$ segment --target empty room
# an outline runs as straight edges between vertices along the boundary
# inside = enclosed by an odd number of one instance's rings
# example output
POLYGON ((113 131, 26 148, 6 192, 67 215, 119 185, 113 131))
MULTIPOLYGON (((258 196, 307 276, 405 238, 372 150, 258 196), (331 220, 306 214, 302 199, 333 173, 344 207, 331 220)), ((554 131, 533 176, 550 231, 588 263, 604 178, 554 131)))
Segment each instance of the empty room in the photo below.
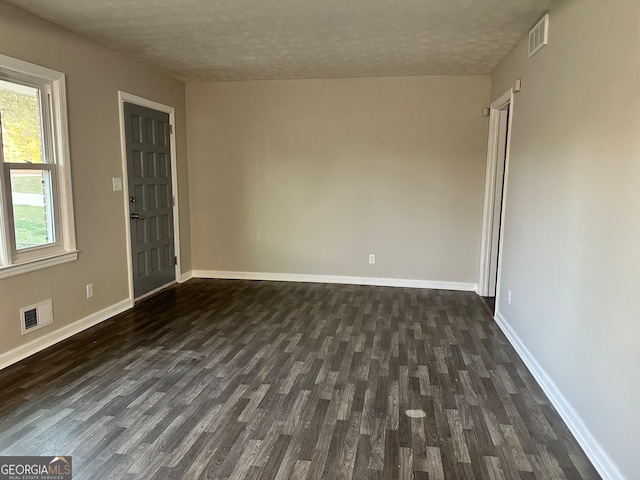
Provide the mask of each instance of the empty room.
POLYGON ((640 461, 634 439, 640 430, 640 248, 640 3, 636 0, 415 0, 295 1, 219 0, 157 1, 0 0, 0 479, 137 479, 630 480, 640 478, 640 461))

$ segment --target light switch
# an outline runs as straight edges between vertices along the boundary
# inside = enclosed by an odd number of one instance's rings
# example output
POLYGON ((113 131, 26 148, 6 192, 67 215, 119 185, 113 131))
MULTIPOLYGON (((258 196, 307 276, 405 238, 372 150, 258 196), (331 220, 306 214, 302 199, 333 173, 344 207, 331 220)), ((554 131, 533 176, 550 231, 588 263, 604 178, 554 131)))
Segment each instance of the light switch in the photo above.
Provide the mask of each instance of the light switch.
POLYGON ((118 177, 113 177, 112 180, 113 187, 113 191, 122 191, 123 186, 122 185, 122 178, 118 177))

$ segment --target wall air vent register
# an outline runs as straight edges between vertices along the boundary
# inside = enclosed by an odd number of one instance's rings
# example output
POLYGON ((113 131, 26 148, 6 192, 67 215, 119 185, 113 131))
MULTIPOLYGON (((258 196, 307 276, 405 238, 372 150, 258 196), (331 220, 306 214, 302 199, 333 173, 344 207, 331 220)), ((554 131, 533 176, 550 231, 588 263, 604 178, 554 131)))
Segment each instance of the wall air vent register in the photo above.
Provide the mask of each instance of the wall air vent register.
POLYGON ((542 49, 546 45, 548 44, 549 24, 549 15, 548 13, 543 16, 529 32, 528 58, 530 58, 542 49))

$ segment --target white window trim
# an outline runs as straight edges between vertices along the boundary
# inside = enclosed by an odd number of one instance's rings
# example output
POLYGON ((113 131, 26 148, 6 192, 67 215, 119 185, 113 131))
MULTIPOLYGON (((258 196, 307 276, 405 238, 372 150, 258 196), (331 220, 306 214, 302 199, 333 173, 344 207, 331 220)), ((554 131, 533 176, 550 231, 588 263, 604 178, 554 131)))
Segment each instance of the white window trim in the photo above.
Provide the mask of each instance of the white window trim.
MULTIPOLYGON (((4 198, 0 198, 0 204, 2 211, 0 218, 0 279, 9 277, 77 260, 76 239, 75 235, 71 175, 65 74, 57 71, 0 54, 0 72, 9 76, 18 74, 39 78, 50 83, 51 102, 49 115, 51 119, 51 142, 53 158, 57 167, 56 183, 54 187, 57 191, 56 208, 59 240, 54 245, 30 250, 13 259, 11 254, 10 231, 13 226, 4 224, 9 217, 8 203, 4 198)), ((3 165, 0 180, 6 182, 3 165)), ((8 191, 3 183, 2 187, 3 193, 8 191)))

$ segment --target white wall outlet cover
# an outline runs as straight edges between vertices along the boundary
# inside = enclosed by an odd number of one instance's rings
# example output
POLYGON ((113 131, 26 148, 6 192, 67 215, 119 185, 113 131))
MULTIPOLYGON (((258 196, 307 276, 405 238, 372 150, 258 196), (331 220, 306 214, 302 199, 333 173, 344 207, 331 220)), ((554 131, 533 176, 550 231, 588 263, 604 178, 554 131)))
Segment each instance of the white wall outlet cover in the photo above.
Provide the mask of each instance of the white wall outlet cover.
POLYGON ((121 177, 113 177, 112 179, 113 191, 122 191, 123 188, 122 179, 121 177))

